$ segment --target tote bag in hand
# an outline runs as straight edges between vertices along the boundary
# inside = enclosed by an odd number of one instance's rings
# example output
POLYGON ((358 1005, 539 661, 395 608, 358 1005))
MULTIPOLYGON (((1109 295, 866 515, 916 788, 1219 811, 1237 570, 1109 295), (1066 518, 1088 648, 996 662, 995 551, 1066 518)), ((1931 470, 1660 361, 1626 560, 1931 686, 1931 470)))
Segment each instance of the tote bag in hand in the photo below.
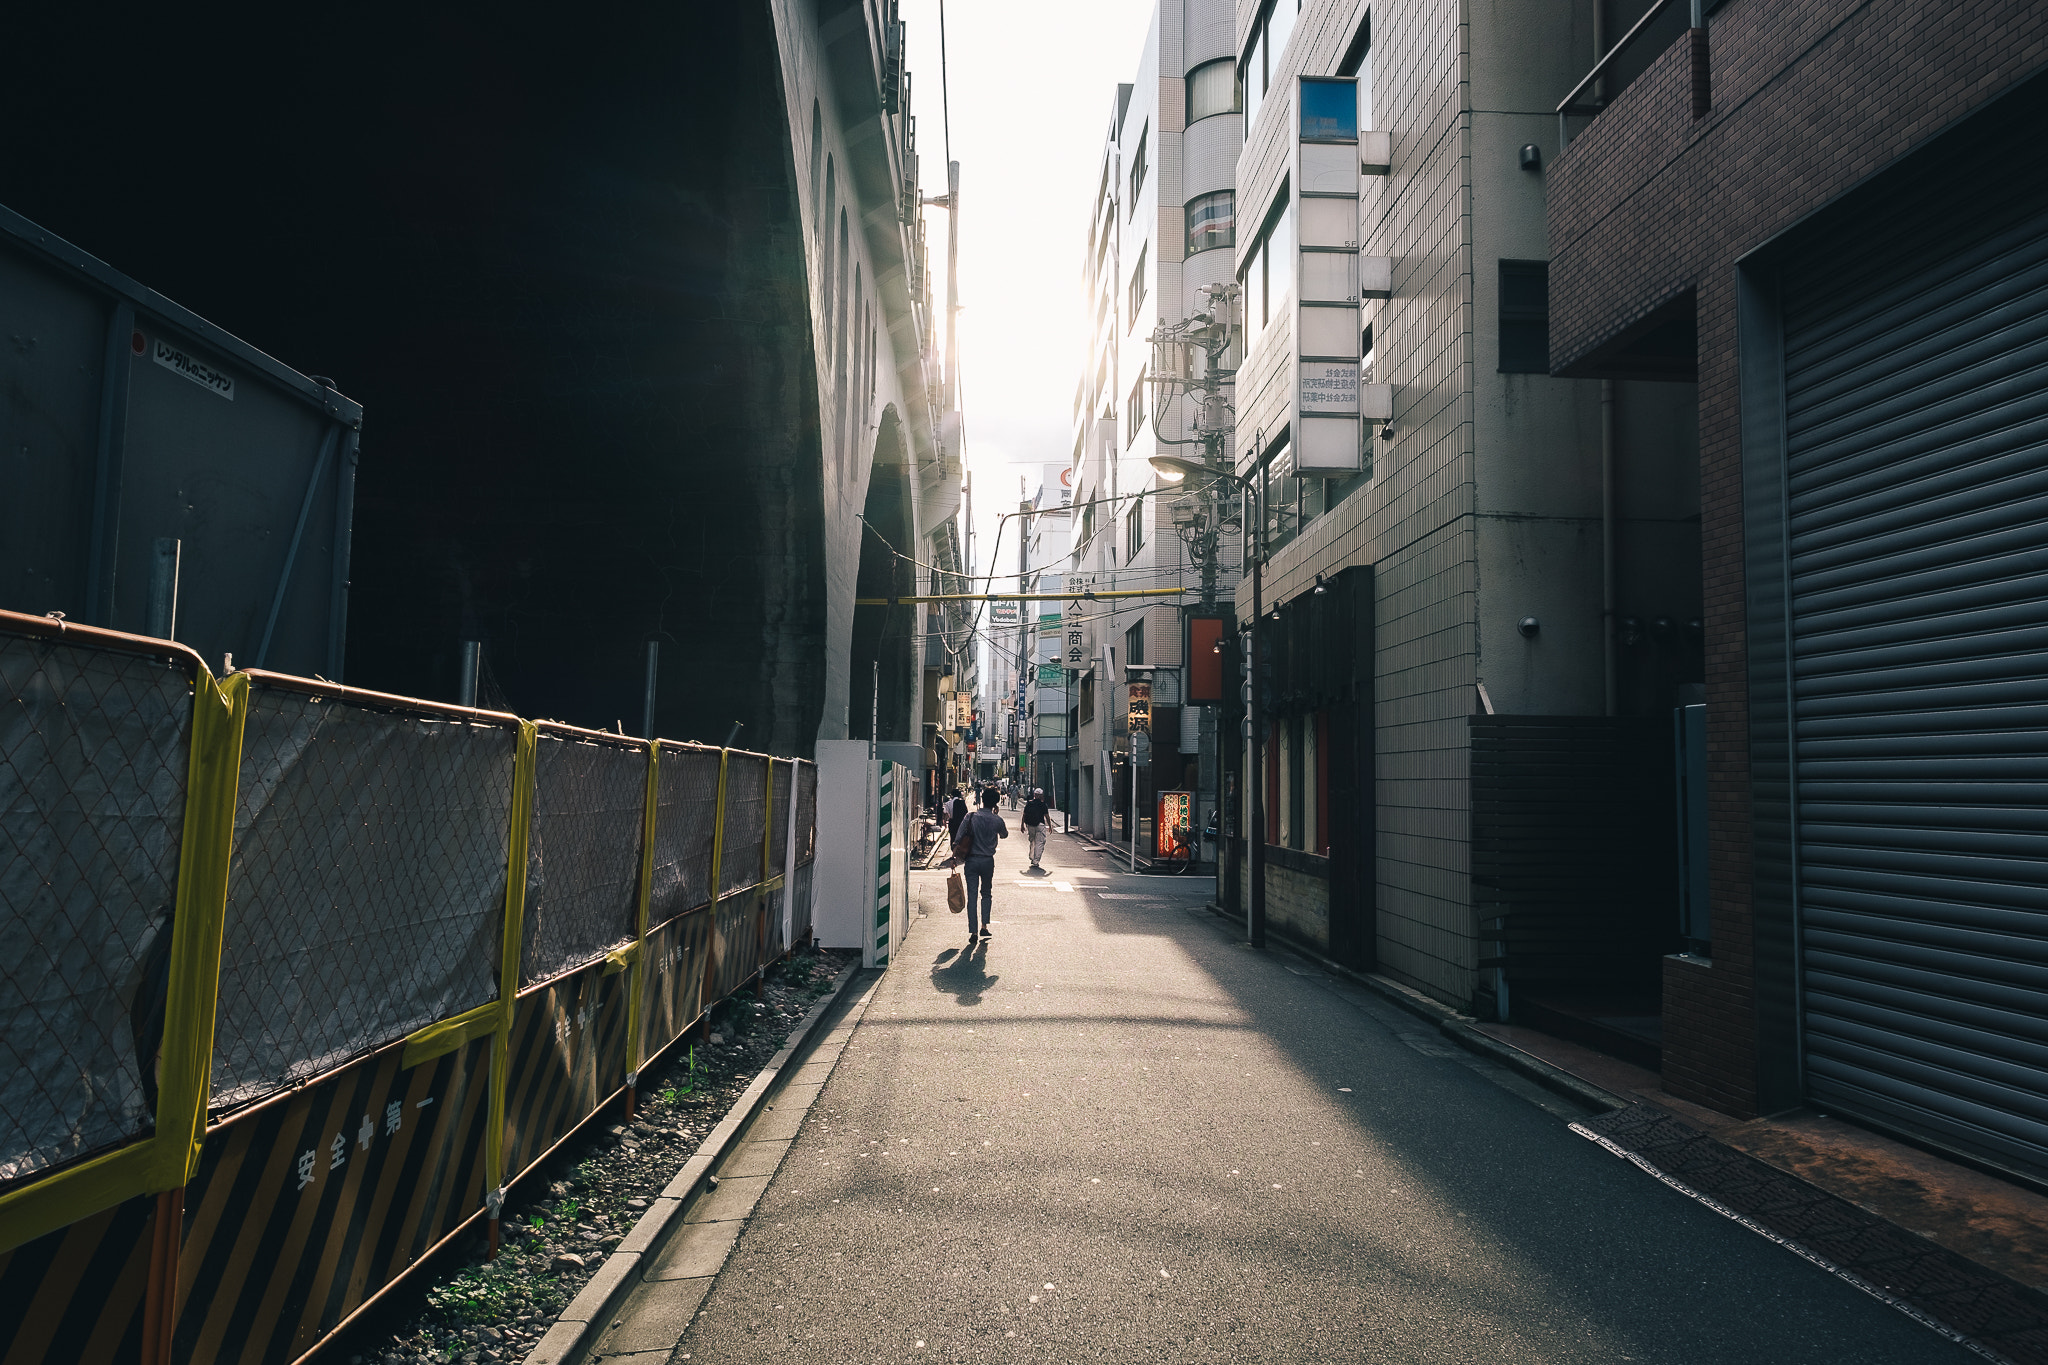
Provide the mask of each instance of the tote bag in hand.
POLYGON ((966 890, 962 874, 956 869, 950 873, 947 880, 947 895, 949 910, 953 913, 963 913, 966 903, 966 890))

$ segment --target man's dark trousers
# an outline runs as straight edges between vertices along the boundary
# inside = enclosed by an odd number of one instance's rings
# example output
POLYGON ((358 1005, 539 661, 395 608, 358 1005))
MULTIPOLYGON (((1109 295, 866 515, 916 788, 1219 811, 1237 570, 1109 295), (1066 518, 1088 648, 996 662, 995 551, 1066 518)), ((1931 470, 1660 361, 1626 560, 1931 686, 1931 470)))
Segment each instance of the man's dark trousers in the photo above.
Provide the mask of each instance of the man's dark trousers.
POLYGON ((964 860, 967 897, 966 909, 971 937, 976 936, 989 924, 992 911, 992 881, 994 870, 994 858, 969 857, 964 860))

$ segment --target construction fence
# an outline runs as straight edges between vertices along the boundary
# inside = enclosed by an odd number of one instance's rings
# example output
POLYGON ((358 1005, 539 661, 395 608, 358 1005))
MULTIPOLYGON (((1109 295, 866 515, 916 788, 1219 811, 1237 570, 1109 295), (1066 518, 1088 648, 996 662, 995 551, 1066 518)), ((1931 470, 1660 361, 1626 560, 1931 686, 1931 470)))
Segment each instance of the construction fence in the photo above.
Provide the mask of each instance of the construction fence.
POLYGON ((817 768, 802 760, 608 734, 250 670, 216 679, 190 649, 0 611, 0 1354, 10 1365, 65 1361, 266 1365, 299 1359, 446 1238, 498 1212, 505 1187, 623 1091, 651 1058, 810 934, 817 768))

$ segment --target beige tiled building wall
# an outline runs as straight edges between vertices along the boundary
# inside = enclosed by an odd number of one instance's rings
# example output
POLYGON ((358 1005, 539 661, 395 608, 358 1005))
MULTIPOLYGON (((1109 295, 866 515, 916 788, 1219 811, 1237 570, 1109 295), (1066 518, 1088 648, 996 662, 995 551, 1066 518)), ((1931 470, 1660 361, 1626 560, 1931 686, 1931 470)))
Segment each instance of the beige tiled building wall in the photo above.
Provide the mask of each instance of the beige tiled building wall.
MULTIPOLYGON (((1395 259, 1393 299, 1366 307, 1364 319, 1375 330, 1375 380, 1396 384, 1396 439, 1373 442, 1374 481, 1309 523, 1267 568, 1265 597, 1279 603, 1311 588, 1315 575, 1362 563, 1376 566, 1376 747, 1378 950, 1381 970, 1451 1002, 1469 1002, 1479 987, 1469 881, 1467 724, 1476 673, 1470 208, 1464 26, 1455 0, 1379 5, 1373 16, 1372 126, 1393 132, 1393 174, 1364 180, 1361 196, 1362 253, 1395 259)), ((1289 171, 1288 95, 1294 75, 1333 73, 1365 10, 1350 0, 1311 0, 1303 9, 1239 166, 1241 245, 1248 244, 1289 171)), ((1275 433, 1287 423, 1287 342, 1276 335, 1253 356, 1240 380, 1239 447, 1246 468, 1256 452, 1247 432, 1275 433)), ((1240 39, 1248 33, 1255 9, 1240 6, 1240 39)), ((1289 905, 1304 892, 1290 873, 1289 905)))
MULTIPOLYGON (((1485 992, 1470 880, 1469 720, 1483 679, 1519 713, 1598 713, 1598 385, 1498 371, 1497 259, 1545 260, 1542 176, 1520 168, 1517 149, 1531 140, 1555 156, 1552 107, 1591 62, 1589 0, 1382 0, 1370 6, 1370 127, 1391 134, 1392 173, 1361 181, 1361 254, 1392 258, 1392 298, 1362 307, 1375 344, 1371 380, 1394 385, 1394 438, 1370 440, 1373 480, 1309 522, 1266 568, 1265 601, 1284 603, 1352 564, 1374 567, 1376 918, 1379 969, 1447 1001, 1466 1005, 1485 992), (1528 613, 1545 616, 1549 654, 1535 654, 1514 623, 1528 613)), ((1306 0, 1239 161, 1239 268, 1289 172, 1293 77, 1334 74, 1368 14, 1360 0, 1306 0)), ((1290 342, 1283 322, 1252 345, 1238 383, 1239 468, 1246 471, 1287 425, 1290 342)), ((1237 13, 1241 54, 1263 7, 1244 0, 1237 13)))

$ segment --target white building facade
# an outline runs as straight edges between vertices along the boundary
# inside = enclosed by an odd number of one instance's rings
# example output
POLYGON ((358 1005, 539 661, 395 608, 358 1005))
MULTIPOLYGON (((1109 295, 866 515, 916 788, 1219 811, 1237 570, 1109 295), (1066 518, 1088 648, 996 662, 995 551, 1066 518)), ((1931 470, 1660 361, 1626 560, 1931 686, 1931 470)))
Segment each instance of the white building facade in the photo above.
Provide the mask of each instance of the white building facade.
MULTIPOLYGON (((1506 1012, 1495 971, 1502 907, 1474 851, 1489 836, 1475 825, 1475 766, 1507 719, 1618 724, 1621 711, 1665 715, 1699 665, 1682 639, 1650 680, 1617 688, 1610 635, 1616 559, 1601 546, 1620 540, 1622 591, 1682 621, 1698 597, 1697 474, 1681 421, 1663 421, 1691 399, 1674 385, 1619 385, 1627 430, 1606 449, 1626 466, 1619 505, 1603 476, 1602 386, 1548 374, 1543 167, 1557 155, 1555 100, 1583 74, 1593 45, 1591 0, 1465 5, 1456 0, 1244 0, 1235 35, 1245 106, 1235 270, 1244 287, 1246 353, 1236 379, 1237 473, 1260 494, 1249 550, 1264 557, 1259 772, 1238 750, 1228 903, 1245 908, 1249 839, 1266 842, 1265 910, 1272 930, 1353 965, 1376 968, 1460 1007, 1506 1012), (1329 358, 1359 376, 1354 465, 1339 470, 1323 449, 1302 469, 1296 431, 1316 402, 1307 378, 1329 358), (1355 82, 1355 231, 1333 230, 1320 194, 1336 188, 1303 145, 1319 136, 1314 102, 1355 82), (1313 312, 1334 295, 1319 275, 1348 234, 1350 311, 1313 312), (1250 828, 1250 783, 1261 783, 1261 829, 1250 828), (1355 331, 1349 341, 1324 324, 1342 316, 1355 331), (1305 98, 1301 81, 1331 80, 1305 98)), ((1239 627, 1250 624, 1250 594, 1239 594, 1239 627)))
MULTIPOLYGON (((1205 303, 1200 287, 1231 280, 1238 219, 1234 177, 1243 131, 1234 49, 1234 12, 1227 0, 1164 0, 1154 13, 1133 83, 1118 87, 1103 145, 1081 276, 1090 340, 1074 399, 1073 498, 1065 572, 1068 587, 1098 593, 1183 589, 1152 597, 1099 597, 1063 612, 1057 649, 1069 687, 1063 796, 1081 828, 1101 838, 1129 841, 1134 808, 1140 857, 1149 855, 1154 798, 1159 791, 1201 789, 1201 717, 1182 705, 1184 610, 1194 603, 1197 572, 1178 489, 1157 479, 1148 461, 1161 452, 1198 453, 1191 405, 1177 390, 1152 383, 1154 328, 1190 317, 1205 303)), ((1233 571, 1221 586, 1226 604, 1237 577, 1233 571)), ((1037 712, 1043 741, 1046 711, 1037 712)))

